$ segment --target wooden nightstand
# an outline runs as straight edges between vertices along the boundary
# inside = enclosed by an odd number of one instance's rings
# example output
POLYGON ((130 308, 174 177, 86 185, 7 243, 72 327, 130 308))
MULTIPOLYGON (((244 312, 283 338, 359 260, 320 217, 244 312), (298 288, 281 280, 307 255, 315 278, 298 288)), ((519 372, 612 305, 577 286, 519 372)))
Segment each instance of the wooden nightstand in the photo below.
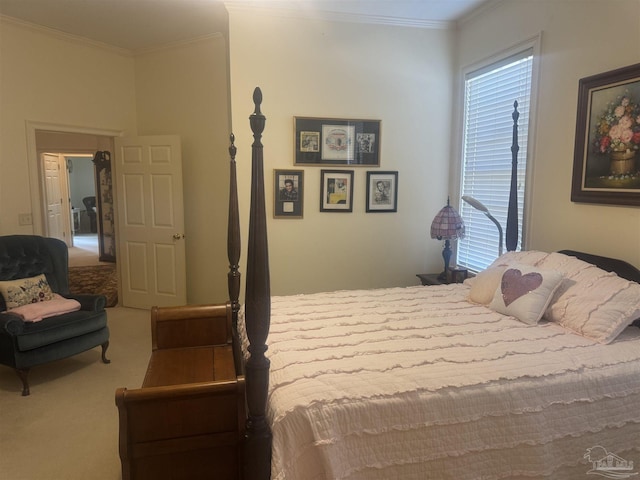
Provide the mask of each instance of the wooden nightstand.
POLYGON ((440 273, 429 273, 427 274, 417 274, 416 276, 421 280, 422 284, 422 285, 426 285, 430 286, 435 285, 440 285, 445 284, 445 282, 441 280, 438 279, 440 273))
MULTIPOLYGON (((442 273, 429 273, 427 274, 419 274, 415 275, 421 280, 422 285, 432 286, 430 285, 441 285, 445 284, 452 283, 451 281, 446 281, 439 278, 442 273)), ((450 275, 455 283, 462 283, 467 277, 467 270, 463 268, 455 268, 450 270, 451 274, 450 275)))

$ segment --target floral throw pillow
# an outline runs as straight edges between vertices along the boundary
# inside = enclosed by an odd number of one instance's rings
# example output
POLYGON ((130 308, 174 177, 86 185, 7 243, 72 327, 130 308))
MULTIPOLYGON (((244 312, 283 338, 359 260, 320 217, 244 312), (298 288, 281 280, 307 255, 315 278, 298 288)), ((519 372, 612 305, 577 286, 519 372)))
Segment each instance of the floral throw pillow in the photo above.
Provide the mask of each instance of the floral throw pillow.
POLYGON ((7 309, 10 309, 33 303, 48 301, 53 299, 54 295, 50 287, 44 274, 33 277, 8 281, 0 281, 0 291, 5 301, 7 309))

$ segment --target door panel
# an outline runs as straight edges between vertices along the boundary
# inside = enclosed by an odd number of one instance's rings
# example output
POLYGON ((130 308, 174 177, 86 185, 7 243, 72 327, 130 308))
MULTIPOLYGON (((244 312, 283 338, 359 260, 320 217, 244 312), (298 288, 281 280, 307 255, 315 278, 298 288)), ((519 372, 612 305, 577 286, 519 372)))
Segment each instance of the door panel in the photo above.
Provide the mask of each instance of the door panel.
POLYGON ((125 261, 121 262, 122 298, 123 307, 145 308, 186 304, 186 269, 184 237, 183 196, 180 139, 176 136, 148 136, 116 139, 116 170, 119 219, 119 251, 123 253, 125 261))
POLYGON ((61 175, 61 162, 65 159, 57 154, 45 153, 41 155, 41 160, 45 177, 44 181, 46 204, 46 222, 47 230, 46 235, 50 237, 59 239, 66 242, 68 246, 72 246, 70 233, 65 226, 68 223, 70 227, 70 211, 68 215, 64 215, 65 209, 69 205, 68 194, 68 186, 66 174, 66 168, 61 175))

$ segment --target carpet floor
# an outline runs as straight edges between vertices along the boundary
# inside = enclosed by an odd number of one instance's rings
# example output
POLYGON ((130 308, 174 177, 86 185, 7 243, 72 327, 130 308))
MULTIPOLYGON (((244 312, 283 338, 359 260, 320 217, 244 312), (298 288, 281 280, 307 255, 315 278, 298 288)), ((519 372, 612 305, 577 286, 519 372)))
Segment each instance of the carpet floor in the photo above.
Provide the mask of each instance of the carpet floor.
POLYGON ((106 307, 113 307, 117 305, 118 299, 118 284, 116 266, 115 264, 103 264, 99 265, 69 267, 69 291, 73 294, 103 294, 107 299, 106 307))
POLYGON ((12 368, 0 366, 0 480, 122 480, 118 446, 119 420, 114 393, 118 387, 137 388, 141 386, 151 351, 150 314, 148 310, 114 307, 107 310, 111 344, 106 352, 111 364, 103 364, 100 359, 100 348, 95 348, 69 358, 33 367, 30 373, 31 395, 21 397, 22 384, 12 368))

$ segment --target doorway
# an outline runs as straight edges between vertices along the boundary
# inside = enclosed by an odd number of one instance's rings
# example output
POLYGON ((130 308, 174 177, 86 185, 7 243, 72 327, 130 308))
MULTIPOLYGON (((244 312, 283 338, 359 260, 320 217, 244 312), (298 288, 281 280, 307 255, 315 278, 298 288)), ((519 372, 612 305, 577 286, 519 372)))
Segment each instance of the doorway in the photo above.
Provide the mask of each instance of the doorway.
POLYGON ((70 224, 72 239, 72 244, 69 250, 69 266, 83 266, 99 264, 99 250, 98 241, 95 172, 95 167, 92 155, 75 155, 65 154, 64 156, 68 177, 70 209, 71 213, 70 224))
POLYGON ((38 187, 33 202, 33 210, 34 233, 46 236, 56 236, 66 242, 69 247, 70 266, 78 265, 82 266, 102 263, 99 258, 99 243, 97 219, 96 186, 96 168, 93 161, 96 151, 112 150, 114 144, 113 136, 79 131, 65 131, 63 126, 59 131, 57 126, 30 124, 28 128, 30 149, 36 162, 35 168, 30 171, 36 175, 35 182, 38 187), (58 217, 63 227, 59 231, 49 225, 47 189, 47 169, 41 159, 46 154, 49 159, 57 158, 59 166, 60 201, 63 214, 58 217))

